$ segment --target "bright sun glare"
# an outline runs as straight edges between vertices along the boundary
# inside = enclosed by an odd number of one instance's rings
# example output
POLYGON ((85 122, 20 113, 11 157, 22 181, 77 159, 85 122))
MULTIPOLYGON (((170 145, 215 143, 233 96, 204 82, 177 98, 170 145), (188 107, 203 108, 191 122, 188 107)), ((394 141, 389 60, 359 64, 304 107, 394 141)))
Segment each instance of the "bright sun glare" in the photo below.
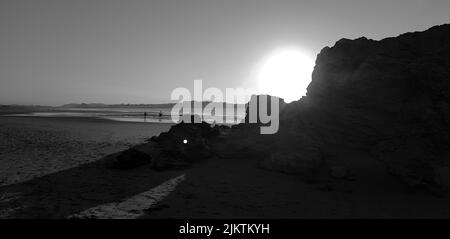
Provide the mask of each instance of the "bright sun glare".
POLYGON ((264 59, 258 70, 258 89, 260 94, 267 94, 283 98, 287 103, 299 99, 306 94, 306 89, 311 80, 311 76, 314 65, 314 61, 301 50, 297 48, 284 48, 275 51, 264 59))

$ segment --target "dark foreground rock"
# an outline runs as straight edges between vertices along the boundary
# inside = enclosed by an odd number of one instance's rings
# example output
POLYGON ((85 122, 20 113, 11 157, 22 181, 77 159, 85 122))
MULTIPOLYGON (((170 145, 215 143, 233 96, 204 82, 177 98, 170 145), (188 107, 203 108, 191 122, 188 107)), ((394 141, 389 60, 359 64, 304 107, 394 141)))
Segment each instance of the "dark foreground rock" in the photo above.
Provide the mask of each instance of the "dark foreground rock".
POLYGON ((113 167, 117 169, 131 169, 144 165, 151 163, 152 157, 148 154, 144 152, 138 150, 134 148, 129 148, 131 149, 126 150, 119 154, 113 164, 113 167))
POLYGON ((157 136, 152 137, 148 142, 131 148, 120 153, 114 159, 113 167, 119 169, 132 169, 147 164, 151 164, 152 168, 157 170, 172 169, 180 169, 188 166, 196 162, 213 157, 215 154, 211 147, 213 143, 225 136, 230 129, 226 126, 213 126, 205 122, 197 123, 182 123, 172 126, 168 132, 164 132, 157 136))

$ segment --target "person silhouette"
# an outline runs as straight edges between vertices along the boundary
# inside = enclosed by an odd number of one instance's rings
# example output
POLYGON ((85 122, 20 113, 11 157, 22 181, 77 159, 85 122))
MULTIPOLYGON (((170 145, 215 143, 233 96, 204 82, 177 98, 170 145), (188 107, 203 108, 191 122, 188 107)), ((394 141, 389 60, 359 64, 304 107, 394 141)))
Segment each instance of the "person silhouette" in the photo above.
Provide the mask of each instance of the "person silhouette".
POLYGON ((144 112, 144 121, 146 121, 147 115, 147 114, 148 113, 144 112))

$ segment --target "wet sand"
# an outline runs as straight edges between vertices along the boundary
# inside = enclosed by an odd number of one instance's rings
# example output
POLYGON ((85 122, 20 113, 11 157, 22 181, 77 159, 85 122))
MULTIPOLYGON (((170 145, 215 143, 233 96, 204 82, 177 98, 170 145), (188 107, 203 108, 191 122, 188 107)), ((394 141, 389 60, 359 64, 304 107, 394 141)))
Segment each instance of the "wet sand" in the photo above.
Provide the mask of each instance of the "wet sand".
POLYGON ((152 136, 169 129, 172 124, 154 123, 135 123, 121 122, 92 118, 68 118, 14 117, 0 116, 0 186, 25 181, 30 179, 98 160, 108 154, 117 152, 139 143, 152 136))

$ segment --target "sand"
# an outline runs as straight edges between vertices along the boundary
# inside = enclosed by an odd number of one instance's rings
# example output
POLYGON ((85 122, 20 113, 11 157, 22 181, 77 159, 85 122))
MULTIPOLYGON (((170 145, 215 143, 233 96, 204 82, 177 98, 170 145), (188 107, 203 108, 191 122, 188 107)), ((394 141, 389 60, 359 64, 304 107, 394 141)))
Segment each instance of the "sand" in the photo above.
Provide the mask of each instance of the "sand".
MULTIPOLYGON (((450 202, 448 197, 437 197, 425 192, 412 190, 387 173, 382 164, 372 158, 368 158, 365 152, 347 153, 346 161, 355 173, 354 180, 334 179, 307 183, 297 175, 290 175, 266 170, 258 167, 258 162, 254 160, 223 159, 217 158, 204 162, 184 171, 185 181, 171 194, 163 201, 160 210, 151 211, 141 218, 238 218, 446 218, 450 217, 450 202)), ((448 178, 446 184, 450 186, 448 178)))
POLYGON ((134 144, 141 143, 147 138, 169 129, 171 124, 117 122, 113 121, 91 118, 50 118, 28 117, 10 117, 0 116, 0 186, 22 182, 30 179, 95 161, 108 154, 114 153, 127 148, 134 144))
POLYGON ((89 219, 93 218, 98 219, 136 219, 145 215, 145 211, 151 208, 155 208, 160 203, 172 192, 175 190, 178 184, 185 180, 185 176, 184 174, 171 179, 150 190, 131 197, 127 198, 120 202, 115 202, 104 204, 90 208, 79 213, 77 213, 68 217, 70 219, 89 219))
MULTIPOLYGON (((212 158, 182 170, 153 171, 149 164, 130 170, 117 170, 106 167, 110 159, 102 156, 118 151, 169 128, 169 125, 104 121, 89 119, 0 118, 2 175, 6 180, 0 190, 0 218, 199 218, 437 218, 450 218, 450 202, 448 197, 437 197, 425 192, 411 190, 386 172, 383 165, 365 152, 345 152, 346 157, 335 160, 345 162, 355 175, 352 180, 334 179, 307 183, 297 175, 290 175, 261 169, 255 159, 212 158)), ((445 185, 450 185, 450 169, 446 167, 441 169, 445 185)))

